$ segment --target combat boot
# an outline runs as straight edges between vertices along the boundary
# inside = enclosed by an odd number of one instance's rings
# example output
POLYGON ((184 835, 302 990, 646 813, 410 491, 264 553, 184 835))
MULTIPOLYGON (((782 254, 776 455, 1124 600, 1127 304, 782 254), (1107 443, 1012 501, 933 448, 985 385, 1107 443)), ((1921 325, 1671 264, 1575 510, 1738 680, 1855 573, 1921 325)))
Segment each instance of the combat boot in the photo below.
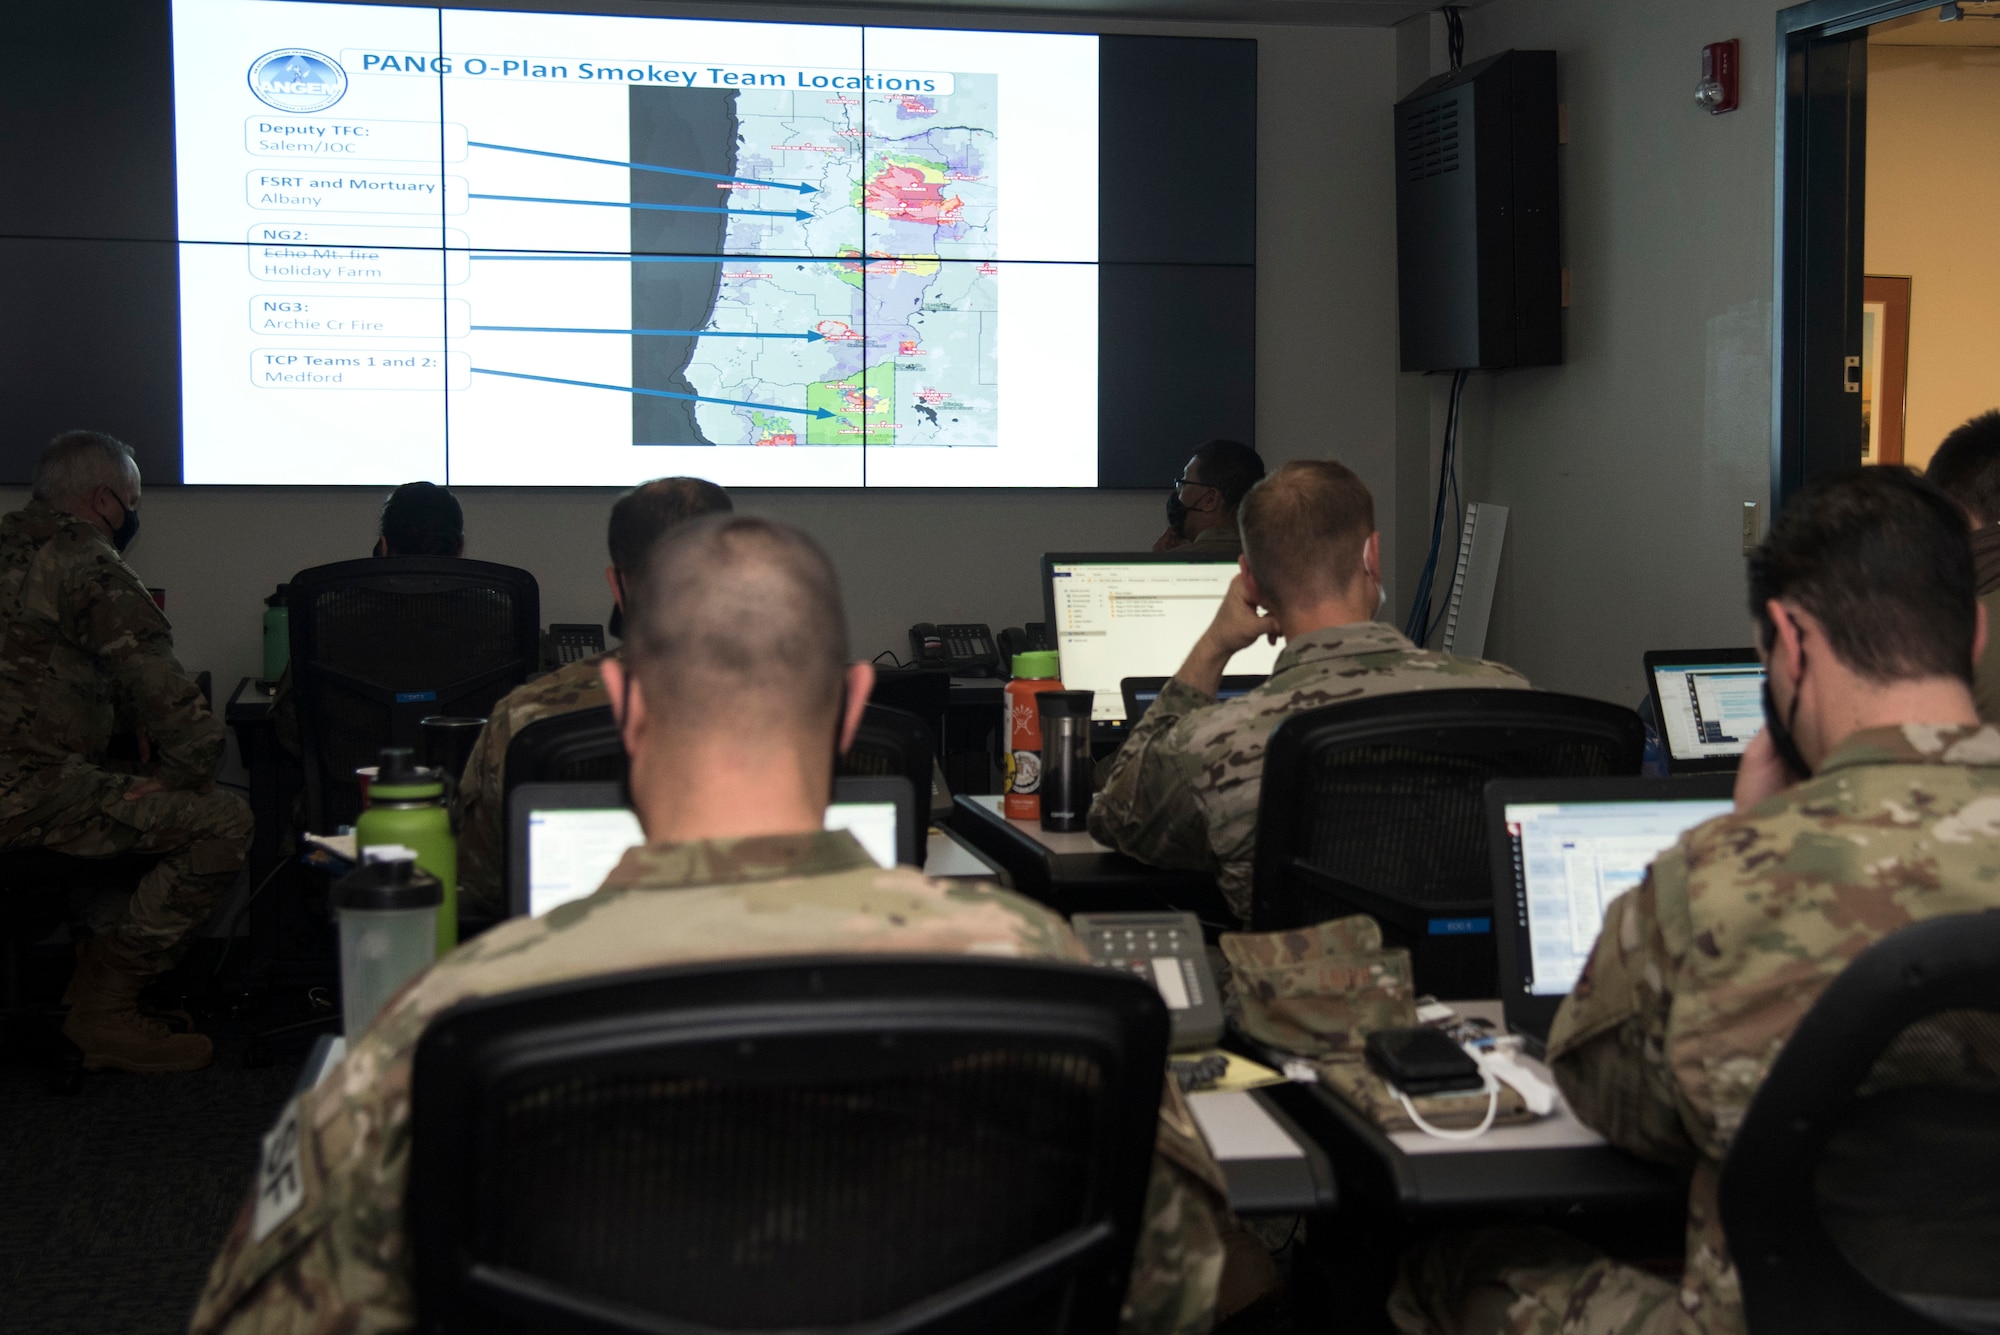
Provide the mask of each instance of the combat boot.
POLYGON ((143 1073, 189 1072, 209 1065, 214 1047, 206 1035, 174 1033, 165 1023, 141 1015, 135 1003, 149 977, 106 950, 103 938, 94 938, 78 951, 77 966, 64 999, 70 1010, 62 1032, 82 1050, 85 1069, 117 1069, 143 1073))

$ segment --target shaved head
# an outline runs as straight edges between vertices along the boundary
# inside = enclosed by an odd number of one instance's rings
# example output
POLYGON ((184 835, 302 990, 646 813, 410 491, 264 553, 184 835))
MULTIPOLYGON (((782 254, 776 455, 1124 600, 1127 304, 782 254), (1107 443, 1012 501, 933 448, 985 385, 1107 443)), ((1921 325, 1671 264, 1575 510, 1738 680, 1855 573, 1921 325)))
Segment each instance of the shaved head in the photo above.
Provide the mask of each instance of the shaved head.
POLYGON ((1356 473, 1336 461, 1300 461, 1289 462, 1251 488, 1241 508, 1239 521, 1250 572, 1268 596, 1281 608, 1302 606, 1343 593, 1363 572, 1363 551, 1375 529, 1372 497, 1356 473))
POLYGON ((668 735, 680 737, 726 729, 745 735, 789 734, 798 744, 830 748, 848 653, 845 612, 837 580, 827 556, 810 538, 795 529, 760 518, 730 514, 705 517, 676 526, 654 544, 638 570, 628 572, 625 661, 641 683, 651 714, 668 735))

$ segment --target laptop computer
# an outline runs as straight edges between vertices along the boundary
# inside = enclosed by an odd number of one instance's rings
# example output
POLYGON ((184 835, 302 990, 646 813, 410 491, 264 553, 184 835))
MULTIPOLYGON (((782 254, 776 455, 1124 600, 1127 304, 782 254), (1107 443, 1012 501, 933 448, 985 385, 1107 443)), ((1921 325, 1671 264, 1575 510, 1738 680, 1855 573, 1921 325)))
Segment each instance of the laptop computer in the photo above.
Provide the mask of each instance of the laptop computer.
MULTIPOLYGON (((559 905, 594 893, 627 850, 645 841, 637 816, 624 804, 619 784, 610 782, 538 782, 519 785, 508 797, 508 888, 510 916, 539 915, 559 905)), ((881 866, 919 865, 928 824, 919 817, 916 795, 907 777, 843 777, 836 778, 833 799, 825 815, 825 829, 847 829, 881 866)))
POLYGON ((1485 791, 1493 876, 1503 1011, 1508 1028, 1540 1047, 1560 1005, 1573 987, 1594 946, 1608 903, 1641 882, 1648 866, 1690 828, 1731 811, 1732 776, 1712 775, 1678 779, 1630 778, 1495 780, 1485 791))
POLYGON ((1648 686, 1659 723, 1669 774, 1734 773, 1749 742, 1764 726, 1762 697, 1765 670, 1753 648, 1649 651, 1643 657, 1648 686))
MULTIPOLYGON (((1156 676, 1152 677, 1126 677, 1120 685, 1124 702, 1125 726, 1136 726, 1158 696, 1170 677, 1156 676)), ((1217 700, 1230 700, 1241 696, 1269 679, 1264 675, 1224 676, 1217 692, 1217 700)))
MULTIPOLYGON (((1093 691, 1093 731, 1101 739, 1121 737, 1129 726, 1122 684, 1126 678, 1171 677, 1209 624, 1239 568, 1235 557, 1182 551, 1165 553, 1047 553, 1041 558, 1045 614, 1059 654, 1061 678, 1066 689, 1093 691)), ((1230 676, 1267 676, 1282 647, 1262 639, 1232 657, 1224 672, 1230 676)))

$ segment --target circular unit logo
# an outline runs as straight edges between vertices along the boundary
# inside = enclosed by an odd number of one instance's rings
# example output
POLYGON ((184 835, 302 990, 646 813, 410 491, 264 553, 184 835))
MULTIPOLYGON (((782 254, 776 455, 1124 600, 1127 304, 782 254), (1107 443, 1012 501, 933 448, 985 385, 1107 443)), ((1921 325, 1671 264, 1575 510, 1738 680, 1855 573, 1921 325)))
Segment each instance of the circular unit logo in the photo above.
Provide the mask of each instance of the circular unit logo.
POLYGON ((308 113, 324 109, 337 103, 346 91, 347 77, 343 68, 330 57, 318 52, 301 48, 284 48, 267 53, 253 62, 248 71, 248 82, 253 93, 267 105, 285 112, 308 113))

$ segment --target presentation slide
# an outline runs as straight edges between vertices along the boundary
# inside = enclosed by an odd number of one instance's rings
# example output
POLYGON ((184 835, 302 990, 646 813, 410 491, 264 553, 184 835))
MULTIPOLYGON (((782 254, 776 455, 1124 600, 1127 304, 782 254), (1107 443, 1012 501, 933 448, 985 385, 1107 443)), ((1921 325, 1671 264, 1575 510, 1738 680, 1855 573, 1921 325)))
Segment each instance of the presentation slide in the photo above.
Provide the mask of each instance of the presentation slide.
POLYGON ((183 480, 197 484, 376 485, 422 477, 458 485, 605 486, 685 472, 734 486, 1094 486, 1099 484, 1099 38, 1089 36, 794 25, 241 0, 173 0, 183 480))

